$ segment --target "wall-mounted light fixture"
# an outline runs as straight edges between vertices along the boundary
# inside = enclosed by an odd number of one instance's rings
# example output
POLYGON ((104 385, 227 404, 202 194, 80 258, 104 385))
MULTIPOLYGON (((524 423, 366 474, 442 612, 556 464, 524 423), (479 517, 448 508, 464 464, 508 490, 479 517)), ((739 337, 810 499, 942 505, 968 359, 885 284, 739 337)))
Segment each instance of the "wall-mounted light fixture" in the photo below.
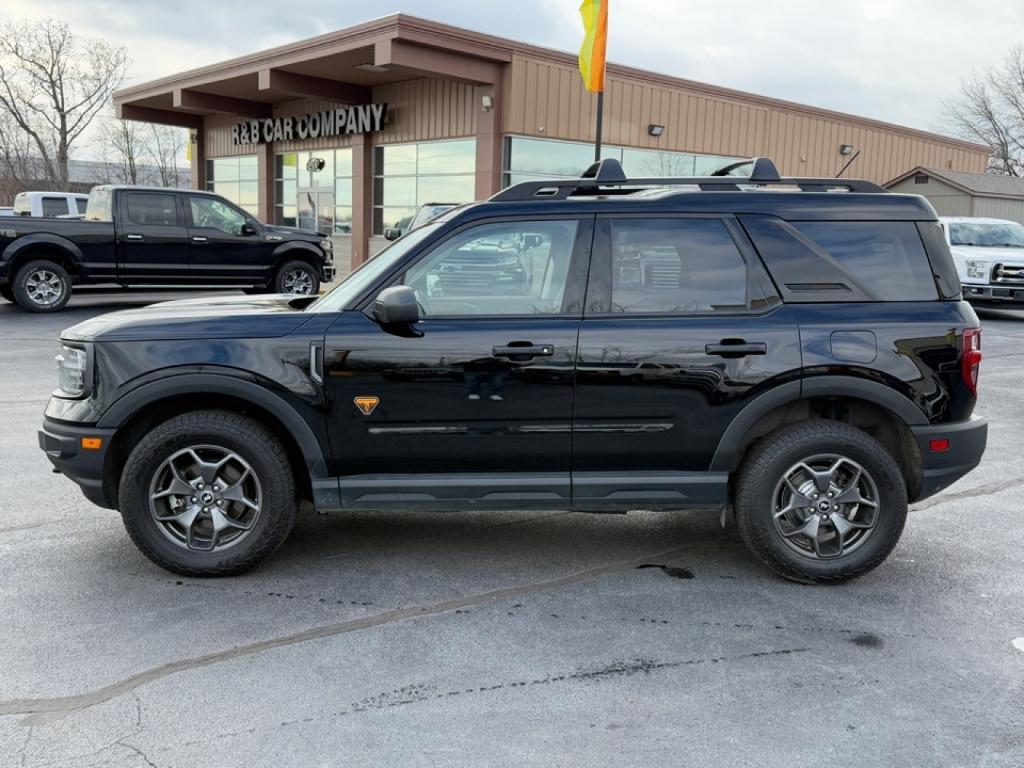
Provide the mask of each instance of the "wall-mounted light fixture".
POLYGON ((855 148, 854 146, 847 144, 842 144, 839 148, 839 153, 844 156, 849 156, 854 152, 855 148))
POLYGON ((491 112, 494 107, 494 97, 490 95, 483 95, 481 98, 481 104, 483 112, 491 112))
POLYGON ((665 125, 653 124, 648 124, 648 134, 653 137, 659 137, 663 135, 665 129, 665 125))

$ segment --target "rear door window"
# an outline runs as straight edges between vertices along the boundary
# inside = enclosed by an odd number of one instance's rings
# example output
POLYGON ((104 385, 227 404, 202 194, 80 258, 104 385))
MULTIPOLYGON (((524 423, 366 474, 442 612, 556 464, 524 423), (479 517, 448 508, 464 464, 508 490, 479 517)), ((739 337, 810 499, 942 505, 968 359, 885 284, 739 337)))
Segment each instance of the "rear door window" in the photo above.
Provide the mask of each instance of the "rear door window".
POLYGON ((793 222, 793 226, 802 234, 817 245, 853 275, 874 299, 886 301, 917 301, 938 299, 931 268, 918 230, 913 222, 793 222))
POLYGON ((175 195, 171 194, 128 192, 126 196, 126 212, 128 221, 132 224, 147 226, 178 226, 178 219, 175 195))

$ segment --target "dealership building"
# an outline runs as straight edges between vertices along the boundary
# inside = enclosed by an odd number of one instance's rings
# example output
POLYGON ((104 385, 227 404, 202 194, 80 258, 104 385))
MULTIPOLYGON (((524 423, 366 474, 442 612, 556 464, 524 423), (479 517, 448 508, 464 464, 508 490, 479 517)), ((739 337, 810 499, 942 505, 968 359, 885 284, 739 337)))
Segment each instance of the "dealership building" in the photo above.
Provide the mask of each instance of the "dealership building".
MULTIPOLYGON (((459 203, 482 199, 517 181, 579 175, 592 160, 597 98, 583 89, 575 55, 400 14, 123 89, 114 96, 115 110, 123 118, 190 128, 193 185, 224 195, 263 220, 333 234, 341 272, 362 262, 383 245, 383 229, 405 223, 419 206, 429 203, 459 203)), ((620 159, 632 176, 685 176, 706 174, 736 158, 771 156, 785 175, 833 177, 853 158, 845 174, 885 183, 917 167, 981 173, 985 170, 989 147, 872 120, 609 63, 605 99, 604 156, 620 159)))

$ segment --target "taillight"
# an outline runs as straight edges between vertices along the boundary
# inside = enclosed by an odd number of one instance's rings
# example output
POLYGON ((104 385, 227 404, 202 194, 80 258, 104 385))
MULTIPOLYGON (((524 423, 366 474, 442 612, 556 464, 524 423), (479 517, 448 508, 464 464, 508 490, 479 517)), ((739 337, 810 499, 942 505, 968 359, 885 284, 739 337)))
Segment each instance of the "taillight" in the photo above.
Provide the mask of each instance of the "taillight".
POLYGON ((981 328, 968 328, 963 331, 961 367, 963 380, 973 395, 977 396, 977 387, 980 363, 982 358, 981 345, 981 328))

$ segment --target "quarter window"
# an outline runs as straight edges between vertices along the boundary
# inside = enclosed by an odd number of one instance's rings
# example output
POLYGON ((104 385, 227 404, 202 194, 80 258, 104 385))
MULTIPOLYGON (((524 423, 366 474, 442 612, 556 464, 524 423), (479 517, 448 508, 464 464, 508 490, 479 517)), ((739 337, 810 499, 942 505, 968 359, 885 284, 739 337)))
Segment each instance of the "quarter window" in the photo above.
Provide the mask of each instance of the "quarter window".
POLYGON ((171 194, 137 193, 126 193, 127 202, 126 207, 128 221, 134 224, 141 225, 177 226, 178 224, 175 196, 171 194))
POLYGON ((709 219, 625 219, 611 221, 611 312, 630 314, 698 313, 740 311, 748 308, 748 279, 746 263, 722 221, 709 219))
POLYGON ((415 290, 424 316, 502 316, 549 315, 562 313, 571 259, 578 226, 577 221, 520 221, 479 225, 454 236, 429 253, 407 272, 404 283, 415 290))

